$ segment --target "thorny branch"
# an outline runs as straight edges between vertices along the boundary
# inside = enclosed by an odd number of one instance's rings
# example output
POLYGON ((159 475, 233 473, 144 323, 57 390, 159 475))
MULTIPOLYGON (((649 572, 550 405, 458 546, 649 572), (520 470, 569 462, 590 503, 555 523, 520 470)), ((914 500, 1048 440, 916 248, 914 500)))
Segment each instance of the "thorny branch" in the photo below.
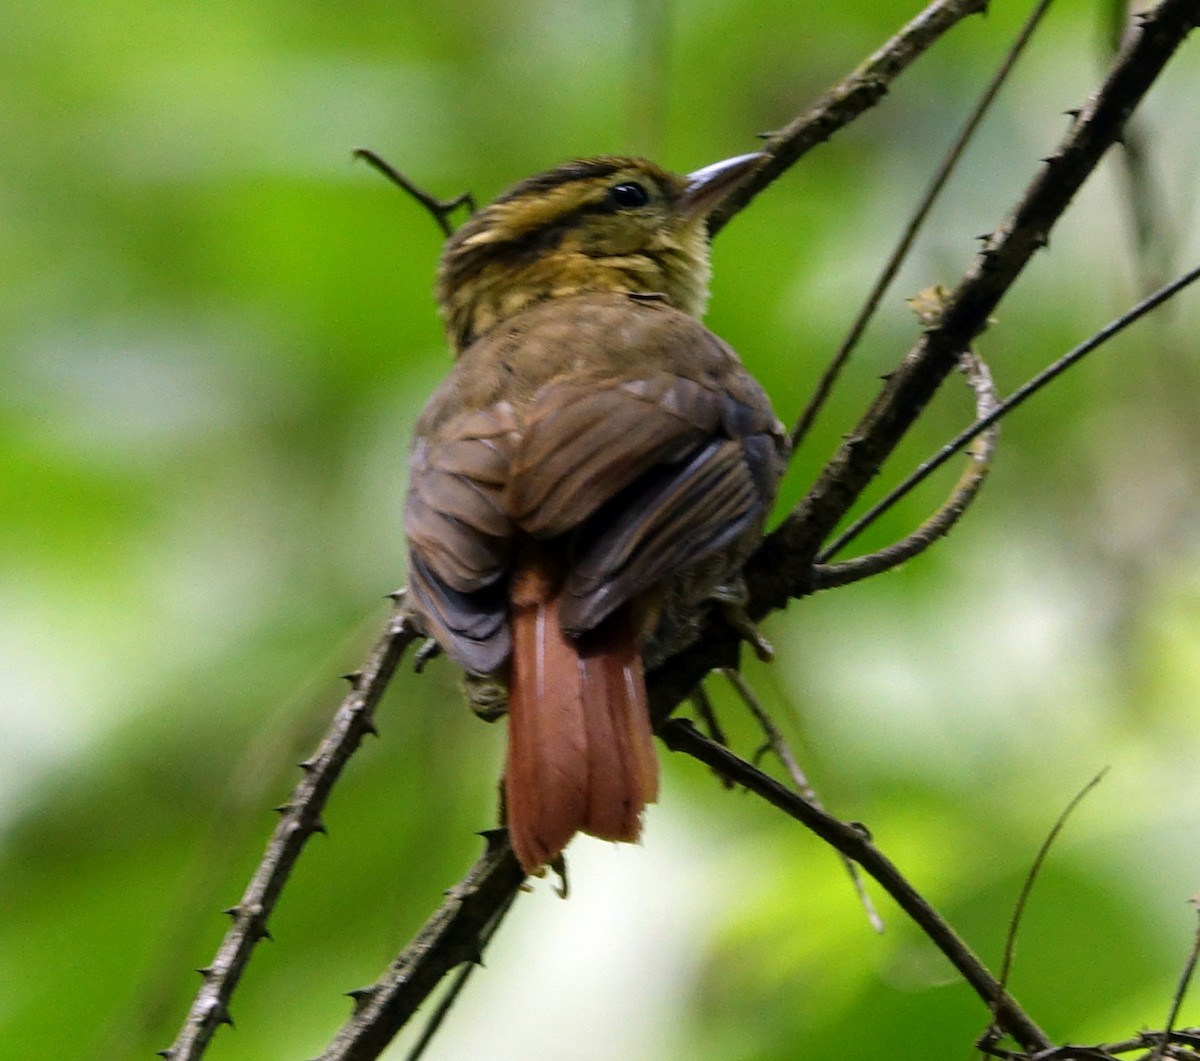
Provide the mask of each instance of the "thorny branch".
MULTIPOLYGON (((747 564, 751 616, 758 618, 815 589, 812 560, 975 337, 1106 150, 1120 137, 1123 124, 1200 16, 1198 0, 1163 0, 1128 38, 1103 86, 1092 96, 1009 218, 986 241, 985 247, 951 295, 939 320, 924 333, 802 502, 747 564)), ((649 675, 651 706, 664 741, 736 779, 802 822, 860 865, 918 922, 986 1002, 996 1006, 996 1022, 1028 1051, 1044 1058, 1086 1055, 1059 1052, 950 928, 858 829, 829 817, 669 714, 714 668, 737 665, 738 637, 717 616, 710 616, 695 644, 649 675)), ((162 1053, 173 1061, 200 1059, 217 1026, 228 1021, 228 1002, 304 843, 320 826, 320 815, 335 780, 362 736, 372 730, 371 712, 415 633, 397 610, 342 706, 282 815, 263 860, 240 903, 229 912, 235 918, 174 1045, 162 1053)), ((322 1061, 374 1059, 444 975, 461 962, 478 959, 480 944, 515 895, 521 879, 505 835, 491 836, 485 853, 377 984, 356 993, 356 1012, 325 1053, 322 1061)), ((889 82, 954 24, 985 7, 984 0, 937 1, 810 110, 766 141, 773 160, 711 224, 714 233, 797 159, 882 97, 889 82)), ((1185 1032, 1147 1033, 1138 1040, 1144 1049, 1162 1041, 1192 1045, 1185 1032)), ((438 202, 429 208, 443 220, 451 205, 438 202)))
POLYGON ((406 648, 419 637, 407 618, 401 593, 385 630, 361 670, 345 676, 352 685, 314 755, 300 764, 303 776, 287 803, 277 808, 281 816, 260 863, 239 904, 226 911, 233 920, 211 965, 199 971, 204 981, 173 1045, 159 1053, 170 1061, 190 1061, 201 1057, 219 1025, 232 1023, 228 1005, 257 942, 269 936, 268 919, 307 840, 324 829, 320 817, 332 788, 364 736, 375 731, 371 716, 406 648))

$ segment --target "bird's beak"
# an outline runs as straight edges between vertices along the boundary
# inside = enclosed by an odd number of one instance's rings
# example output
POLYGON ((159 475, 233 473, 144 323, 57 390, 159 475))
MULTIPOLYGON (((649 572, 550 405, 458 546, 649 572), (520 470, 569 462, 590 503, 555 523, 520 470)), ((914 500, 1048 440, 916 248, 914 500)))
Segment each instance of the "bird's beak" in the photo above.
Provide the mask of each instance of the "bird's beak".
POLYGON ((684 192, 678 207, 688 220, 706 216, 729 194, 744 183, 771 156, 760 151, 731 158, 706 166, 687 175, 684 192))

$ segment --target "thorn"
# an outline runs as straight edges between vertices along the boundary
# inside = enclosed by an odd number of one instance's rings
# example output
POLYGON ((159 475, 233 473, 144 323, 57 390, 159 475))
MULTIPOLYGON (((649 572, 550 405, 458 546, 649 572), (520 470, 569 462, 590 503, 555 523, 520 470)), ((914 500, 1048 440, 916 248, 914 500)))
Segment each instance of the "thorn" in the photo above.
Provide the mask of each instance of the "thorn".
POLYGON ((470 948, 468 955, 464 960, 480 968, 484 967, 483 954, 483 950, 478 936, 473 936, 466 946, 470 948))
POLYGON ((261 940, 265 940, 269 942, 274 942, 274 938, 268 928, 264 925, 257 930, 257 939, 261 940))
POLYGON ((1077 108, 1072 108, 1065 111, 1064 114, 1074 120, 1078 120, 1082 112, 1077 108))
POLYGON ((364 735, 379 737, 379 732, 372 718, 364 714, 362 717, 361 726, 364 735))
POLYGON ((174 1048, 168 1048, 157 1051, 157 1056, 161 1057, 170 1061, 176 1056, 174 1048))
POLYGON ((203 1013, 198 1015, 198 1019, 202 1023, 212 1020, 216 1026, 227 1025, 233 1027, 234 1023, 228 1009, 219 1000, 212 1000, 203 1013))
POLYGON ((405 599, 407 595, 407 591, 405 587, 401 587, 384 595, 385 599, 389 599, 397 603, 405 599))
POLYGON ((298 763, 298 768, 307 773, 311 772, 317 768, 317 762, 315 758, 309 758, 298 763))
POLYGON ((339 676, 348 682, 353 689, 359 689, 362 681, 363 675, 360 670, 350 671, 339 676))
POLYGON ((225 909, 221 912, 229 916, 236 921, 241 916, 242 910, 241 905, 236 905, 225 909))
POLYGON ((487 852, 494 851, 505 843, 507 839, 507 830, 501 827, 495 827, 479 831, 477 835, 484 839, 487 852))
POLYGON ((273 811, 283 816, 293 809, 291 804, 287 803, 283 803, 272 808, 273 811))
POLYGON ((569 885, 566 859, 564 854, 560 852, 550 863, 549 868, 559 876, 559 883, 554 889, 560 898, 564 900, 569 897, 569 885))
POLYGON ((426 640, 414 655, 414 672, 420 674, 423 670, 428 661, 439 655, 441 651, 441 646, 433 639, 431 638, 426 640))
POLYGON ((354 1014, 358 1015, 366 1005, 370 1003, 379 989, 374 985, 364 987, 355 989, 346 992, 346 995, 352 999, 354 1006, 354 1014))
POLYGON ((207 981, 212 975, 214 971, 212 966, 197 968, 196 972, 200 974, 207 981))
POLYGON ((325 824, 321 818, 316 818, 311 825, 311 833, 314 834, 328 835, 328 831, 325 824))
POLYGON ((864 823, 857 821, 850 821, 847 824, 858 833, 862 836, 863 839, 869 842, 873 841, 872 835, 869 829, 864 823))
POLYGON ((773 138, 776 134, 773 132, 760 132, 755 134, 755 138, 762 140, 769 140, 773 138))

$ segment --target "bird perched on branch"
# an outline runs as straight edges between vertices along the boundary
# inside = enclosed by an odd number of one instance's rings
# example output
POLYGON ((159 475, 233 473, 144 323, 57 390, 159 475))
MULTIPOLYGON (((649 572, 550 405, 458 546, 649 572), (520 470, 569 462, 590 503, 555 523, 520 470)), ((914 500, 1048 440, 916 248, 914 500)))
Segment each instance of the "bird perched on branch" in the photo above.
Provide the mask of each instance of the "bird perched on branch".
POLYGON ((730 347, 698 323, 709 294, 707 215, 767 157, 755 154, 730 159, 680 177, 642 159, 610 157, 577 160, 520 182, 472 217, 448 241, 441 260, 437 298, 457 361, 417 422, 405 516, 410 555, 410 602, 419 623, 468 673, 492 677, 507 690, 509 740, 504 784, 506 824, 520 865, 530 874, 555 859, 578 830, 615 841, 637 841, 644 807, 658 796, 658 772, 644 677, 645 666, 682 642, 699 603, 728 587, 759 536, 782 473, 787 443, 767 397, 730 347))

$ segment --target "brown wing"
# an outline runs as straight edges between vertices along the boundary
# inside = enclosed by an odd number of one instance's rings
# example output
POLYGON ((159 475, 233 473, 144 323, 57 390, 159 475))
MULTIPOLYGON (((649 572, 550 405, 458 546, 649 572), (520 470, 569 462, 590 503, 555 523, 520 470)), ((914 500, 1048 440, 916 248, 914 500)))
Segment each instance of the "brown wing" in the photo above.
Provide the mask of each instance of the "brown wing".
POLYGON ((781 427, 757 384, 740 372, 738 380, 722 379, 718 421, 704 439, 677 458, 656 463, 595 512, 576 539, 558 613, 564 628, 576 633, 594 628, 620 605, 729 549, 762 524, 774 499, 786 453, 781 427))
POLYGON ((506 510, 523 531, 539 538, 555 537, 579 526, 594 512, 655 465, 677 461, 708 438, 720 420, 720 397, 713 387, 660 371, 641 378, 616 383, 564 380, 551 382, 536 392, 516 452, 505 500, 506 510))
POLYGON ((554 300, 531 309, 466 351, 419 423, 406 509, 412 602, 434 637, 457 662, 480 673, 496 670, 511 652, 506 593, 515 535, 564 540, 572 550, 560 617, 571 633, 591 629, 621 604, 673 574, 718 552, 766 514, 782 467, 783 436, 765 395, 726 346, 695 320, 661 303, 644 303, 613 295, 554 300), (452 413, 463 403, 476 412, 452 413))
POLYGON ((502 504, 502 492, 508 478, 515 424, 514 411, 509 403, 501 402, 484 411, 460 414, 439 425, 437 432, 419 436, 413 450, 405 515, 410 561, 409 590, 416 608, 426 621, 428 631, 459 664, 484 674, 498 669, 512 649, 507 623, 507 589, 504 578, 508 566, 513 528, 502 504))

